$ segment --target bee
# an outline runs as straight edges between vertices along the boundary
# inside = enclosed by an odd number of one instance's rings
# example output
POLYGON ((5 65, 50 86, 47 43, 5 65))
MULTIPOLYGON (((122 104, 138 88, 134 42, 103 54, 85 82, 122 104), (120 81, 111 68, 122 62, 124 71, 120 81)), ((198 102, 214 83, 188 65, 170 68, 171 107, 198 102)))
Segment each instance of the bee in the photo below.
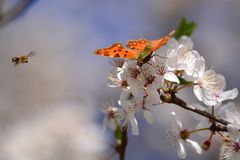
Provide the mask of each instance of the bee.
POLYGON ((12 58, 12 62, 16 67, 17 65, 23 63, 21 64, 28 63, 29 62, 29 58, 35 55, 36 55, 36 53, 32 51, 27 55, 19 56, 17 56, 12 58))

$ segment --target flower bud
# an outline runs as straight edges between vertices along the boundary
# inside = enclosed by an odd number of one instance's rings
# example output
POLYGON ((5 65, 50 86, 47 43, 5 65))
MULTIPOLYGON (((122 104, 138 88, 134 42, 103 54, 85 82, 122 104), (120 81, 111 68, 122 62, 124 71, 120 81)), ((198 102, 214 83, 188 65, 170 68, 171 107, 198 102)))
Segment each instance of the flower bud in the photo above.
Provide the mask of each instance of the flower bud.
POLYGON ((208 149, 209 149, 211 145, 211 141, 210 140, 206 140, 202 145, 203 146, 201 146, 203 150, 208 151, 208 149))
POLYGON ((167 102, 170 102, 171 100, 171 94, 167 93, 163 95, 163 100, 167 102))

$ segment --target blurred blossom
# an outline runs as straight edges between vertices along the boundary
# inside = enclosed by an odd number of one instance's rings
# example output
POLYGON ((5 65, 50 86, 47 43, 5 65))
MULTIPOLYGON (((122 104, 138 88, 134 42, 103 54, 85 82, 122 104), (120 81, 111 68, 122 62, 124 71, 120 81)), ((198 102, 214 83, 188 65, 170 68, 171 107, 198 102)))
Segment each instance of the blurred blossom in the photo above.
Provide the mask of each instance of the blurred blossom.
POLYGON ((82 109, 76 109, 81 107, 81 105, 73 104, 62 104, 54 108, 56 109, 50 109, 33 116, 23 122, 19 123, 14 127, 6 133, 5 139, 3 141, 2 155, 8 160, 54 160, 52 159, 61 160, 65 160, 69 159, 74 160, 94 160, 98 159, 101 155, 101 153, 105 147, 104 144, 104 138, 100 128, 97 124, 93 122, 92 117, 86 110, 82 109))

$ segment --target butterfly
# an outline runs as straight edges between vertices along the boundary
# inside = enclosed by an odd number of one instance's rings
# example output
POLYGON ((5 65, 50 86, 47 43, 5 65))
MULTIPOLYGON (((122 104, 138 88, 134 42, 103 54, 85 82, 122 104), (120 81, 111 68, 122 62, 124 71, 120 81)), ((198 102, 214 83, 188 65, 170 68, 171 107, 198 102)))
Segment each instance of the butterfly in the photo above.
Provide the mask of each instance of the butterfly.
POLYGON ((140 39, 138 40, 129 40, 127 44, 127 49, 123 47, 121 43, 116 43, 111 46, 107 48, 104 48, 98 49, 94 52, 99 55, 111 57, 115 57, 133 60, 143 61, 144 59, 150 55, 155 51, 167 43, 170 38, 174 35, 175 31, 173 31, 169 33, 169 34, 162 38, 155 40, 140 39))

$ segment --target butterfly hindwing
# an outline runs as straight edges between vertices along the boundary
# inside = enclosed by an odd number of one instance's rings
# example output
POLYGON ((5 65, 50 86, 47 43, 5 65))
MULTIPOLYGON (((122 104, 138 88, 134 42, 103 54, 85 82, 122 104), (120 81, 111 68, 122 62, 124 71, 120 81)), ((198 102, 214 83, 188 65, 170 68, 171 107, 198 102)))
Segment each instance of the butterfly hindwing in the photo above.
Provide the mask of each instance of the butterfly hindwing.
POLYGON ((104 48, 96 50, 95 53, 99 55, 111 57, 116 57, 123 58, 132 59, 136 59, 138 57, 138 53, 130 50, 125 49, 120 43, 115 43, 117 44, 114 44, 108 48, 104 48))

